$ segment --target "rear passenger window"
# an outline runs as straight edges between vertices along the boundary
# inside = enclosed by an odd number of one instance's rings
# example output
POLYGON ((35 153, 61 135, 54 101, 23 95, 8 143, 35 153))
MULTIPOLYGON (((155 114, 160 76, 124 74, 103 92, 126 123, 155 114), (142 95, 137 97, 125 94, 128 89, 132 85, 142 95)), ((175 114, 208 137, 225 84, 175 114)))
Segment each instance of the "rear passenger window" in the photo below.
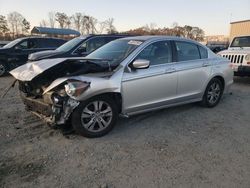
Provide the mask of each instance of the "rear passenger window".
POLYGON ((53 39, 45 39, 47 40, 43 40, 44 46, 46 48, 50 48, 57 47, 57 41, 53 39))
POLYGON ((55 48, 61 45, 58 43, 58 40, 52 39, 42 38, 44 39, 37 39, 38 41, 38 47, 41 48, 55 48))
POLYGON ((206 49, 200 46, 198 46, 199 48, 201 59, 205 59, 208 58, 208 53, 206 49))
POLYGON ((186 61, 200 59, 200 53, 197 45, 191 43, 185 42, 175 42, 176 46, 177 52, 178 61, 186 61))

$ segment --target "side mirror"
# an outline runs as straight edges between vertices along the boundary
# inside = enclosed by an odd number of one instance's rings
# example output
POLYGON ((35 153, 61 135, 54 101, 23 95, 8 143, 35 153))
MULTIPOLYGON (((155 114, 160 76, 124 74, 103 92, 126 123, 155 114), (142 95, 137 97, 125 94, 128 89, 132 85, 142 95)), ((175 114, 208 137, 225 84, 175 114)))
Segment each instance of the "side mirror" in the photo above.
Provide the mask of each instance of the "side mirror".
POLYGON ((132 64, 132 68, 137 69, 147 69, 150 65, 150 61, 148 60, 142 59, 139 59, 135 60, 132 64))

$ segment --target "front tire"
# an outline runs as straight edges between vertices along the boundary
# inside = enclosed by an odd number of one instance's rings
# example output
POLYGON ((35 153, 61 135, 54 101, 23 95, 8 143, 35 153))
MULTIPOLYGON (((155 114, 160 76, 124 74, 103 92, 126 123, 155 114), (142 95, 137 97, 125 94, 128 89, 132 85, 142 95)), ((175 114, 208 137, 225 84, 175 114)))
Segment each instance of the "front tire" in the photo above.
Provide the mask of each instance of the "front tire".
POLYGON ((1 62, 0 63, 0 77, 5 75, 7 72, 7 67, 5 63, 1 62))
POLYGON ((111 131, 116 123, 118 116, 118 112, 116 104, 114 100, 109 97, 103 96, 99 96, 90 99, 86 101, 80 103, 80 105, 76 108, 72 114, 72 120, 71 118, 72 125, 75 131, 79 134, 86 137, 91 138, 104 136, 106 134, 111 131))
POLYGON ((221 81, 217 78, 213 78, 208 84, 204 94, 203 99, 201 103, 204 106, 210 108, 217 106, 220 101, 221 98, 223 93, 223 85, 221 81))

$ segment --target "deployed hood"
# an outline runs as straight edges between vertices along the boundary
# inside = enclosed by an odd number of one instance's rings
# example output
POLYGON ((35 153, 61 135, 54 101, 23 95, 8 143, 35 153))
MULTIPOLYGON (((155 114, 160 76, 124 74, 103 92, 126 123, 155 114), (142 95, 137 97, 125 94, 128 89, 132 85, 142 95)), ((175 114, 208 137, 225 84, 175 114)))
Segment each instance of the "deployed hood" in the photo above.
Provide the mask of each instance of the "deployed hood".
POLYGON ((34 78, 41 77, 42 75, 43 79, 45 79, 49 77, 54 78, 58 78, 66 76, 72 76, 89 73, 105 72, 110 71, 117 67, 118 66, 112 66, 112 68, 107 60, 95 59, 82 58, 84 57, 81 58, 64 58, 48 59, 32 62, 27 63, 11 71, 10 70, 10 74, 14 76, 17 80, 22 81, 30 81, 34 79, 34 78))
POLYGON ((48 59, 32 62, 27 63, 11 71, 10 70, 10 74, 16 78, 17 80, 24 81, 30 81, 38 75, 45 71, 46 70, 54 66, 67 60, 66 58, 58 58, 56 59, 48 59))
POLYGON ((43 51, 30 54, 29 57, 29 61, 35 61, 48 58, 52 58, 60 54, 64 53, 65 52, 61 52, 56 50, 46 50, 48 51, 43 51))

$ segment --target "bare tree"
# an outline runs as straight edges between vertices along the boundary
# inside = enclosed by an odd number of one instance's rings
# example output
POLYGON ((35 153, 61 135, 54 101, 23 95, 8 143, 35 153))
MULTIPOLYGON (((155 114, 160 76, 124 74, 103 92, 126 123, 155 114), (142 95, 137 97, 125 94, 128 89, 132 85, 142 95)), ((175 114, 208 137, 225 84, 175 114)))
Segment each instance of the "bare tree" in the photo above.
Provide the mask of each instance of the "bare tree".
POLYGON ((2 15, 0 15, 0 35, 2 36, 6 34, 9 30, 7 22, 6 17, 2 15))
POLYGON ((29 32, 30 28, 30 23, 24 18, 22 22, 22 34, 27 34, 29 32))
POLYGON ((204 39, 204 35, 205 35, 203 30, 198 27, 193 27, 192 32, 192 39, 199 41, 203 41, 204 39))
POLYGON ((20 13, 16 12, 13 12, 9 13, 7 17, 8 21, 8 22, 10 25, 10 29, 13 35, 14 38, 15 35, 19 35, 22 30, 22 22, 24 18, 20 13))
POLYGON ((186 25, 182 28, 184 28, 184 37, 188 38, 192 38, 192 28, 193 30, 192 26, 186 25))
POLYGON ((91 34, 97 33, 97 31, 96 26, 98 22, 97 19, 93 18, 95 17, 85 15, 85 17, 84 15, 81 22, 82 24, 82 33, 91 34))
POLYGON ((103 32, 106 28, 106 22, 104 21, 100 22, 99 21, 98 26, 97 33, 102 34, 103 32))
POLYGON ((59 24, 60 28, 65 28, 66 25, 67 27, 68 16, 64 13, 57 12, 55 15, 56 19, 55 19, 59 24))
POLYGON ((48 14, 48 18, 49 26, 52 28, 54 28, 56 23, 56 19, 55 12, 49 12, 48 14))
POLYGON ((167 27, 155 29, 156 28, 151 29, 149 25, 143 26, 145 27, 140 27, 136 29, 128 31, 126 33, 138 35, 168 35, 184 37, 192 39, 199 41, 202 41, 204 38, 205 33, 204 32, 201 28, 197 27, 194 27, 186 25, 184 27, 180 26, 179 27, 177 23, 176 24, 172 24, 174 25, 170 28, 167 28, 167 27))
POLYGON ((76 30, 81 31, 82 23, 83 14, 81 13, 74 13, 76 14, 72 15, 72 19, 74 27, 76 30))
POLYGON ((48 25, 47 21, 43 19, 40 23, 40 27, 48 27, 48 25))
POLYGON ((114 18, 109 18, 109 19, 105 21, 105 28, 107 32, 107 33, 111 34, 112 33, 116 33, 117 31, 114 25, 114 18))
POLYGON ((72 17, 68 17, 66 21, 66 25, 68 29, 71 27, 72 21, 71 23, 72 17))
POLYGON ((173 22, 172 27, 173 28, 175 28, 179 26, 177 22, 173 22))

